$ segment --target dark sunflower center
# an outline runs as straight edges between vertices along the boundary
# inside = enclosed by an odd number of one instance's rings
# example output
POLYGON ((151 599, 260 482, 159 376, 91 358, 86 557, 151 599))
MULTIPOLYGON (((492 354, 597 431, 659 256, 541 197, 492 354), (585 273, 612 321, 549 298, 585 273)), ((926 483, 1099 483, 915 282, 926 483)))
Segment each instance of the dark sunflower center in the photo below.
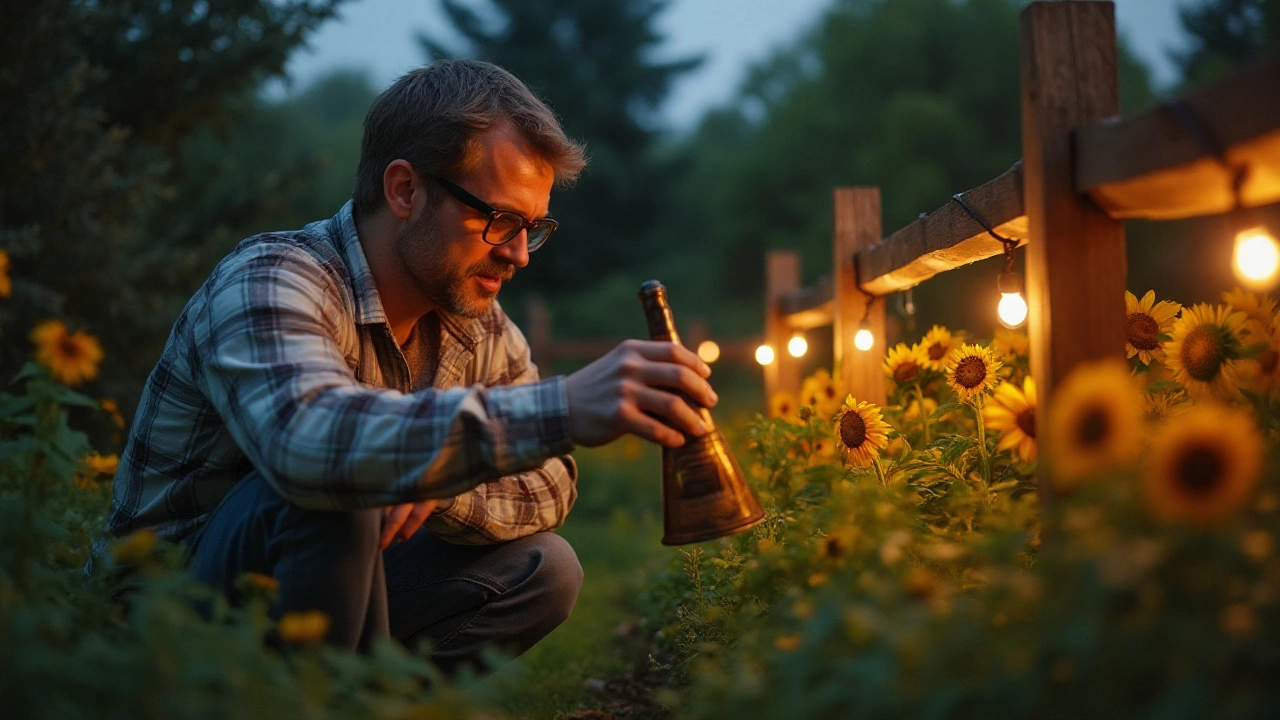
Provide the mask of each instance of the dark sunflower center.
POLYGON ((58 343, 58 348, 59 356, 65 360, 76 360, 82 355, 80 346, 71 337, 67 336, 60 339, 58 343))
POLYGON ((971 390, 980 386, 987 376, 987 368, 985 363, 980 357, 968 356, 960 360, 954 374, 956 382, 965 388, 971 390))
POLYGON ((1264 374, 1271 374, 1276 368, 1278 363, 1280 363, 1280 354, 1271 349, 1267 349, 1258 356, 1258 361, 1264 374))
POLYGON ((837 394, 837 391, 834 385, 827 385, 823 387, 822 391, 828 401, 835 398, 837 394))
POLYGON ((908 362, 900 363, 894 371, 894 381, 900 384, 911 380, 919 373, 920 367, 915 362, 908 362))
POLYGON ((1178 458, 1175 473, 1175 479, 1179 489, 1188 494, 1197 497, 1205 497, 1211 495, 1222 483, 1226 468, 1226 464, 1222 455, 1216 448, 1205 445, 1194 445, 1185 449, 1178 458))
POLYGON ((1146 313, 1138 312, 1127 315, 1127 339, 1131 345, 1139 350, 1151 351, 1157 348, 1159 344, 1158 338, 1159 332, 1159 327, 1155 319, 1146 313))
POLYGON ((930 345, 927 351, 931 361, 938 361, 946 354, 946 347, 941 343, 935 343, 930 345))
POLYGON ((867 437, 866 423, 858 412, 852 410, 845 413, 841 419, 839 429, 841 440, 845 447, 852 449, 859 448, 865 441, 867 437))
POLYGON ((1093 448, 1103 443, 1111 428, 1111 417, 1103 408, 1095 407, 1087 410, 1077 427, 1077 438, 1081 447, 1088 448, 1093 448))
POLYGON ((1020 429, 1030 438, 1035 438, 1035 408, 1026 408, 1017 414, 1015 418, 1015 424, 1020 429))
POLYGON ((1188 373, 1193 379, 1203 382, 1209 382, 1217 377, 1225 359, 1224 346, 1221 336, 1213 326, 1201 325, 1189 332, 1184 339, 1181 354, 1181 360, 1188 373))

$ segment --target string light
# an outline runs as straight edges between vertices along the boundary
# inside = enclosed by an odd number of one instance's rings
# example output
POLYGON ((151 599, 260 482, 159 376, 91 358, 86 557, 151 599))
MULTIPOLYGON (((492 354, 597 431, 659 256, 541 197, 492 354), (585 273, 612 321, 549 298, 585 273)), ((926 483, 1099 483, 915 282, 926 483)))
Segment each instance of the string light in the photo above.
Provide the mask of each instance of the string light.
POLYGON ((767 344, 762 344, 755 350, 755 358, 758 363, 763 366, 767 366, 773 362, 775 358, 775 353, 773 348, 767 344))
POLYGON ((1233 268, 1240 284, 1252 290, 1269 290, 1275 287, 1280 276, 1280 245, 1271 231, 1263 224, 1257 221, 1243 206, 1241 198, 1243 186, 1249 170, 1246 165, 1233 165, 1227 157, 1225 148, 1214 136, 1183 100, 1176 98, 1164 102, 1164 106, 1187 132, 1208 152, 1213 155, 1230 175, 1233 206, 1230 212, 1231 226, 1235 233, 1233 268))
POLYGON ((704 340, 699 345, 697 349, 697 354, 701 360, 709 364, 716 362, 719 358, 721 354, 721 350, 718 344, 711 340, 704 340))
POLYGON ((802 357, 806 354, 808 347, 807 341, 802 332, 798 331, 789 339, 787 346, 788 353, 793 357, 798 358, 802 357))
POLYGON ((854 344, 857 349, 864 352, 868 351, 874 346, 874 336, 871 329, 870 324, 867 320, 863 320, 860 324, 854 338, 854 344))
POLYGON ((953 199, 973 220, 983 227, 988 234, 1002 243, 1005 260, 1004 266, 998 277, 997 284, 1001 297, 997 307, 997 315, 1002 325, 1011 329, 1021 326, 1026 320, 1028 313, 1028 307, 1023 294, 1023 276, 1013 270, 1014 258, 1013 252, 1018 246, 1019 240, 1006 238, 996 233, 989 223, 965 201, 962 194, 955 194, 953 199))

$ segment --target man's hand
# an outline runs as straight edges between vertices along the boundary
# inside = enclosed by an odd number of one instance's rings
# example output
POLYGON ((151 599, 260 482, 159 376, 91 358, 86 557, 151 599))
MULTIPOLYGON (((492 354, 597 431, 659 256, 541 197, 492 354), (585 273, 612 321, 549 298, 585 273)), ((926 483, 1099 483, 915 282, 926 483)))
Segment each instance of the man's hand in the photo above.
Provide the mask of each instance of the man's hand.
POLYGON ((404 541, 409 539, 422 525, 439 503, 439 499, 432 499, 414 503, 407 503, 383 507, 383 515, 384 521, 380 541, 380 550, 385 550, 396 540, 404 541))
POLYGON ((626 340, 599 359, 568 376, 566 383, 572 439, 576 444, 591 447, 605 444, 625 434, 632 433, 669 447, 678 447, 685 442, 680 430, 695 437, 708 432, 698 414, 676 391, 683 393, 706 407, 713 407, 719 399, 705 379, 710 373, 710 368, 688 349, 676 344, 660 341, 626 340))

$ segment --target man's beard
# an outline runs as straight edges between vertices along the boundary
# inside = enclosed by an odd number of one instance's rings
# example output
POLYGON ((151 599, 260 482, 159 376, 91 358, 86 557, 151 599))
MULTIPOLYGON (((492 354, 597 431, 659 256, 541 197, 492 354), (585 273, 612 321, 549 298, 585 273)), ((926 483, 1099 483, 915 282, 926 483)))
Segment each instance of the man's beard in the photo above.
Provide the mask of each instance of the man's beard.
POLYGON ((478 318, 490 309, 494 295, 487 295, 474 289, 473 278, 478 274, 508 280, 514 275, 515 266, 482 261, 464 269, 448 258, 446 243, 439 235, 433 218, 424 214, 414 226, 397 234, 395 248, 397 258, 403 265, 409 278, 432 305, 452 314, 469 318, 478 318))

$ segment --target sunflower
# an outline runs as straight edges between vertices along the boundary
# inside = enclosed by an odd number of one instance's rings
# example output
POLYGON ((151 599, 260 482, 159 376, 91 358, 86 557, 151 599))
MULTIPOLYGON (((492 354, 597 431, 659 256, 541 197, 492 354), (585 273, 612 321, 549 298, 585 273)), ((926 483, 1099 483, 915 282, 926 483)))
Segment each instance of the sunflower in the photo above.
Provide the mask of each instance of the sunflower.
POLYGON ((909 346, 904 343, 899 343, 888 352, 882 366, 885 373, 894 384, 900 386, 917 380, 922 372, 929 367, 929 363, 922 347, 918 345, 909 346))
POLYGON ((100 404, 101 409, 108 415, 114 425, 119 429, 123 429, 124 425, 124 419, 117 402, 111 398, 104 398, 100 404))
POLYGON ((294 644, 314 644, 324 639, 328 632, 331 620, 327 614, 319 610, 285 612, 278 622, 277 631, 280 637, 284 642, 294 644))
POLYGON ((1257 484, 1262 465, 1264 444, 1250 416, 1217 405, 1207 405, 1172 419, 1154 440, 1145 470, 1146 497, 1151 510, 1159 519, 1207 527, 1217 523, 1246 502, 1257 484))
POLYGON ((985 426, 989 430, 1001 431, 1002 435, 997 450, 1012 450, 1025 462, 1034 462, 1036 458, 1035 427, 1036 397, 1034 380, 1029 376, 1024 378, 1022 388, 1008 382, 1002 382, 996 389, 991 402, 986 408, 984 415, 985 426))
POLYGON ((98 365, 104 355, 97 339, 81 330, 71 333, 61 320, 48 320, 38 324, 32 331, 30 337, 36 348, 36 360, 48 368, 55 379, 69 386, 73 386, 96 377, 98 373, 98 365))
POLYGON ((1172 417, 1188 410, 1190 405, 1185 394, 1179 391, 1171 392, 1144 393, 1141 398, 1141 416, 1144 423, 1151 426, 1157 427, 1161 426, 1172 417))
POLYGON ((1139 392, 1125 362, 1110 359, 1080 365, 1062 382, 1051 403, 1046 440, 1055 480, 1060 486, 1069 487, 1088 477, 1123 465, 1132 460, 1137 451, 1140 434, 1139 392))
POLYGON ((1277 305, 1276 300, 1268 295, 1256 295, 1238 288, 1231 291, 1226 291, 1221 294, 1222 301, 1234 310, 1245 314, 1251 326, 1256 327, 1258 331, 1269 334, 1273 324, 1277 319, 1277 305))
POLYGON ((838 446, 852 462, 854 466, 860 467, 871 463, 888 444, 889 425, 882 420, 881 411, 877 406, 867 402, 858 402, 849 394, 835 419, 835 426, 838 446))
POLYGON ((12 281, 10 277, 10 259, 8 253, 0 248, 0 298, 7 298, 11 296, 12 292, 12 281))
POLYGON ((944 364, 949 354, 961 344, 961 337, 954 335, 944 326, 934 325, 920 341, 919 346, 923 351, 930 368, 940 371, 944 369, 944 364))
POLYGON ((812 407, 820 417, 829 418, 840 409, 840 401, 835 383, 829 371, 824 368, 820 368, 803 381, 799 400, 800 404, 812 407))
POLYGON ((1241 360, 1238 368, 1242 387, 1264 397, 1272 395, 1280 386, 1280 335, 1268 333, 1261 335, 1254 335, 1250 338, 1266 345, 1256 356, 1241 360))
POLYGON ((770 399, 769 410, 770 417, 779 418, 790 421, 798 420, 798 412, 799 408, 795 396, 788 392, 784 391, 779 391, 774 393, 770 399))
POLYGON ((994 332, 993 338, 989 346, 991 350, 999 355, 1003 360, 1011 361, 1018 357, 1027 357, 1029 353, 1029 336, 1025 333, 1019 332, 1001 327, 997 327, 994 332))
POLYGON ((1171 339, 1165 348, 1165 360, 1175 380, 1184 386, 1192 398, 1199 401, 1213 399, 1229 400, 1235 398, 1238 358, 1241 347, 1240 334, 1247 316, 1224 305, 1198 304, 1190 308, 1184 308, 1181 315, 1174 323, 1171 339))
POLYGON ((912 399, 903 412, 903 420, 908 421, 919 420, 922 416, 927 418, 937 409, 938 405, 937 401, 930 397, 923 397, 923 416, 921 412, 921 403, 917 400, 912 399))
POLYGON ((977 345, 962 344, 951 352, 945 364, 947 376, 947 382, 963 400, 980 398, 993 389, 999 381, 996 372, 1002 365, 988 348, 977 345))
POLYGON ((1126 317, 1126 357, 1131 358, 1136 355, 1144 365, 1149 365, 1153 359, 1159 359, 1160 353, 1161 335, 1167 335, 1174 319, 1181 309, 1181 304, 1170 301, 1155 302, 1155 293, 1150 289, 1139 301, 1132 292, 1125 291, 1126 317))

